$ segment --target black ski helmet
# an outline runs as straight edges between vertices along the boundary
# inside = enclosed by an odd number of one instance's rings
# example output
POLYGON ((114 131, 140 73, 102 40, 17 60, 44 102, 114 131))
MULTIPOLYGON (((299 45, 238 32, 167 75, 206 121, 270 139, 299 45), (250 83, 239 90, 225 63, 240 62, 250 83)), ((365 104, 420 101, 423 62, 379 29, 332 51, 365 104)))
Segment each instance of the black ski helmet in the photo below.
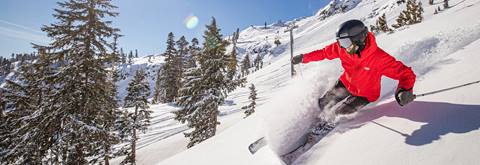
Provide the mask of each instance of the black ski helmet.
POLYGON ((345 22, 340 25, 338 30, 336 34, 336 38, 339 42, 340 46, 344 48, 346 48, 350 46, 349 44, 355 44, 359 46, 361 51, 365 46, 365 42, 368 30, 366 26, 364 25, 362 21, 354 19, 345 22), (339 40, 342 39, 346 39, 346 38, 350 39, 351 43, 348 42, 348 40, 339 40))

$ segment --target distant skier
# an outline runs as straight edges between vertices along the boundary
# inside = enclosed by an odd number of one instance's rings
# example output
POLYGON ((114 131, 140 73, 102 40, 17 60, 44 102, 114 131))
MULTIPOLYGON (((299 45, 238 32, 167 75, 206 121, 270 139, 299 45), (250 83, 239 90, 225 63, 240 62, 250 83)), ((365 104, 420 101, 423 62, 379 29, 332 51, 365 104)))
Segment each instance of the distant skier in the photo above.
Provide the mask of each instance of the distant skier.
MULTIPOLYGON (((337 41, 319 50, 304 54, 293 57, 291 62, 294 64, 305 63, 327 59, 331 60, 336 58, 340 58, 344 72, 334 86, 323 95, 318 101, 320 110, 331 109, 335 104, 342 103, 331 110, 336 114, 349 114, 357 111, 366 105, 377 100, 380 95, 380 88, 381 76, 384 75, 395 80, 399 80, 398 87, 395 93, 395 98, 399 105, 403 106, 413 101, 415 97, 412 92, 416 76, 412 70, 377 46, 374 36, 360 20, 350 20, 341 24, 336 34, 337 41)), ((333 129, 334 124, 322 121, 318 121, 308 136, 306 143, 291 153, 283 156, 283 160, 292 161, 301 153, 307 150, 317 142, 320 135, 325 132, 321 129, 333 129)))

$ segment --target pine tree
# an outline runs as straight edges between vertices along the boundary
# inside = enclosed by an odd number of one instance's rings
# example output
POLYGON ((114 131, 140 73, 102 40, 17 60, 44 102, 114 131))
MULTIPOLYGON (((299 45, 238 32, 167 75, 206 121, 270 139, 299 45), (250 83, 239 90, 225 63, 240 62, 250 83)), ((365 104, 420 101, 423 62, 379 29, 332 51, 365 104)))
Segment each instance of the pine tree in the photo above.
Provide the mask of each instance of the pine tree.
POLYGON ((256 71, 262 68, 263 66, 263 56, 259 54, 258 54, 254 60, 254 64, 255 70, 256 71))
POLYGON ((416 0, 408 0, 406 6, 407 4, 407 9, 404 11, 402 11, 397 19, 397 24, 391 25, 395 28, 398 28, 403 26, 405 25, 409 25, 417 23, 419 23, 423 20, 423 16, 422 15, 424 11, 423 10, 422 4, 421 2, 417 3, 416 0))
POLYGON ((415 23, 419 23, 423 21, 423 17, 422 15, 424 12, 421 1, 419 1, 417 5, 417 9, 415 13, 417 20, 416 20, 417 22, 415 23))
POLYGON ((225 48, 228 42, 224 40, 217 27, 215 19, 213 17, 211 24, 207 25, 207 29, 204 34, 205 41, 203 45, 202 53, 198 59, 199 66, 192 68, 187 71, 184 85, 180 90, 180 94, 177 100, 177 104, 183 108, 179 111, 175 112, 177 120, 188 123, 187 126, 194 129, 190 132, 184 134, 191 140, 187 146, 187 147, 191 147, 215 135, 216 131, 216 127, 219 123, 217 117, 219 113, 218 106, 223 103, 228 91, 232 90, 232 87, 238 83, 228 79, 226 69, 229 61, 228 57, 225 53, 225 48))
POLYGON ((156 92, 155 95, 163 96, 159 98, 160 102, 166 103, 174 101, 175 97, 177 97, 178 91, 180 84, 181 77, 179 77, 181 71, 179 65, 180 59, 177 51, 175 47, 174 36, 172 32, 168 33, 167 46, 166 50, 164 54, 165 58, 165 62, 161 69, 159 77, 156 79, 159 81, 158 94, 156 92))
POLYGON ((0 141, 0 146, 4 147, 2 151, 0 151, 0 157, 4 162, 11 163, 15 162, 21 164, 33 164, 36 162, 41 162, 50 148, 42 145, 34 140, 42 142, 48 141, 48 133, 44 130, 35 130, 37 124, 43 124, 38 122, 41 117, 33 114, 36 113, 43 113, 42 100, 42 96, 47 96, 42 87, 43 82, 41 81, 44 74, 35 70, 34 64, 30 63, 24 63, 19 70, 17 78, 18 82, 7 80, 3 94, 2 101, 4 105, 10 105, 7 109, 5 117, 2 121, 0 138, 5 140, 0 141), (22 139, 27 137, 26 141, 22 139), (33 137, 36 139, 29 139, 33 137))
MULTIPOLYGON (((108 116, 104 116, 106 123, 103 128, 108 132, 110 132, 111 136, 107 136, 103 137, 103 150, 98 151, 103 157, 103 161, 105 165, 109 165, 109 162, 116 154, 112 146, 120 142, 120 137, 116 134, 112 134, 115 130, 115 124, 118 117, 119 109, 117 104, 108 111, 108 116)), ((117 87, 116 83, 120 80, 119 78, 120 72, 118 68, 120 62, 121 64, 120 54, 118 51, 118 38, 123 36, 117 33, 113 35, 112 51, 111 56, 111 71, 109 77, 113 83, 111 83, 112 87, 110 92, 111 96, 115 101, 115 103, 118 103, 117 94, 118 94, 117 87)))
POLYGON ((397 28, 399 28, 403 26, 407 25, 409 19, 410 18, 406 16, 410 16, 409 15, 407 11, 402 11, 398 17, 397 17, 396 21, 397 23, 392 25, 392 27, 397 28))
POLYGON ((191 41, 191 45, 189 46, 189 50, 190 58, 188 60, 186 69, 191 68, 197 67, 195 66, 198 64, 196 64, 201 53, 201 48, 199 46, 199 42, 197 38, 193 38, 191 41))
POLYGON ((429 4, 432 5, 433 5, 434 1, 435 0, 429 0, 429 4))
POLYGON ((122 62, 121 61, 122 64, 126 64, 127 59, 126 55, 123 50, 123 48, 120 49, 121 60, 122 62))
POLYGON ((153 105, 154 104, 161 102, 161 98, 163 98, 165 97, 164 92, 161 88, 163 86, 164 86, 161 78, 162 72, 161 74, 162 70, 163 69, 159 69, 157 72, 154 87, 154 91, 152 101, 153 105))
POLYGON ((228 75, 229 79, 233 80, 234 77, 237 71, 237 49, 236 45, 238 41, 239 35, 239 30, 237 27, 237 31, 233 33, 232 38, 232 45, 233 43, 232 51, 230 55, 230 60, 228 66, 228 75))
MULTIPOLYGON (((190 57, 188 47, 189 49, 189 44, 186 40, 184 36, 181 36, 179 40, 176 43, 177 48, 176 63, 178 63, 174 66, 178 68, 174 69, 177 71, 177 77, 182 78, 188 61, 190 57)), ((182 85, 181 81, 182 80, 178 79, 178 87, 179 89, 182 85)))
POLYGON ((57 20, 55 24, 47 25, 42 28, 53 41, 47 46, 34 45, 40 50, 46 50, 38 62, 34 62, 31 68, 35 71, 33 76, 25 75, 25 83, 16 86, 12 83, 12 89, 16 88, 18 92, 12 92, 12 100, 20 97, 29 96, 30 103, 24 104, 19 102, 13 103, 15 110, 8 116, 15 120, 12 125, 16 138, 10 139, 12 144, 16 144, 5 156, 18 163, 25 164, 37 164, 45 160, 53 164, 61 162, 67 164, 79 164, 96 163, 106 155, 100 151, 105 149, 105 143, 112 135, 107 127, 112 126, 110 117, 116 106, 112 81, 107 65, 111 59, 112 42, 107 41, 117 33, 118 29, 110 27, 111 22, 102 20, 107 17, 112 18, 118 14, 111 11, 116 7, 112 5, 109 0, 72 0, 58 3, 61 9, 56 9, 54 16, 57 20), (32 87, 28 84, 36 84, 38 87, 32 87), (18 116, 21 116, 20 120, 16 120, 18 116))
POLYGON ((446 9, 450 7, 448 3, 448 0, 444 0, 444 5, 443 3, 444 9, 446 9))
POLYGON ((127 156, 120 164, 135 164, 136 156, 136 143, 138 140, 137 130, 141 131, 145 133, 150 122, 151 116, 152 111, 148 109, 148 101, 147 99, 150 94, 150 90, 148 82, 145 73, 142 69, 137 71, 133 79, 129 83, 127 89, 128 93, 124 100, 125 105, 123 106, 126 108, 134 108, 134 112, 130 112, 127 110, 125 110, 122 116, 122 124, 121 135, 124 140, 129 142, 129 146, 123 149, 127 156))
POLYGON ((2 122, 5 116, 4 113, 5 108, 6 110, 6 105, 4 104, 6 104, 4 96, 3 97, 4 93, 3 95, 4 91, 3 88, 0 88, 0 126, 1 126, 3 122, 2 122))
POLYGON ((119 37, 122 37, 122 35, 118 34, 117 34, 113 35, 112 51, 110 59, 112 66, 115 66, 119 64, 120 62, 121 64, 121 55, 118 49, 118 41, 119 37))
POLYGON ((133 53, 131 50, 128 55, 128 64, 132 64, 132 58, 134 58, 133 53))
POLYGON ((249 68, 251 68, 251 63, 250 58, 248 53, 244 58, 241 63, 242 63, 241 66, 241 73, 242 77, 243 77, 249 74, 249 68))
POLYGON ((248 117, 249 116, 255 112, 256 102, 257 96, 257 92, 254 85, 255 84, 251 84, 250 88, 249 86, 250 92, 249 98, 251 102, 248 106, 242 107, 242 109, 246 109, 246 111, 244 111, 244 112, 246 116, 244 118, 248 117))
POLYGON ((408 12, 410 16, 410 21, 409 19, 408 24, 412 24, 419 23, 423 20, 422 13, 424 12, 422 7, 422 3, 420 2, 416 3, 416 0, 409 0, 407 3, 407 8, 409 12, 408 12))
POLYGON ((393 30, 389 28, 387 23, 386 21, 386 17, 385 12, 383 15, 379 17, 376 23, 376 27, 379 28, 377 29, 383 32, 390 32, 393 30))
POLYGON ((178 57, 180 59, 179 62, 180 68, 185 68, 186 63, 189 57, 189 44, 186 40, 184 36, 181 36, 179 40, 176 42, 178 57))
POLYGON ((138 58, 138 51, 139 50, 135 49, 135 58, 138 58))

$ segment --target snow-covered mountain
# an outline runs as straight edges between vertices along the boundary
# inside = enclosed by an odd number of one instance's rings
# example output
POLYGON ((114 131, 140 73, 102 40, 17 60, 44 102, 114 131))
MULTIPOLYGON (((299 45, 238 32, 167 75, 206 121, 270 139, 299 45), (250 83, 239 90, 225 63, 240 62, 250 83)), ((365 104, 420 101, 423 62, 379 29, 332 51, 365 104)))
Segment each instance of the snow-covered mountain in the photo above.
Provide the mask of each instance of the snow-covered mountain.
MULTIPOLYGON (((272 24, 266 27, 260 26, 253 26, 241 31, 238 45, 241 58, 247 54, 255 56, 263 52, 265 67, 248 76, 248 83, 254 83, 258 91, 258 106, 255 114, 245 119, 240 107, 248 104, 248 89, 241 88, 231 93, 227 99, 226 104, 220 107, 221 112, 217 135, 190 149, 185 148, 187 141, 179 131, 166 138, 159 138, 138 150, 138 164, 240 164, 282 164, 277 155, 288 152, 307 130, 315 116, 317 100, 338 78, 342 71, 339 60, 323 61, 296 66, 298 76, 290 78, 289 53, 289 34, 284 32, 286 27, 272 24), (267 136, 269 145, 252 156, 246 147, 261 136, 267 136), (273 44, 274 38, 279 38, 282 44, 277 47, 273 44)), ((386 78, 382 82, 381 98, 357 114, 349 116, 350 120, 341 124, 311 149, 298 159, 294 164, 471 164, 480 164, 480 100, 480 88, 478 84, 419 98, 415 102, 404 107, 398 106, 392 97, 396 82, 386 78)), ((433 6, 423 0, 424 19, 422 23, 401 28, 390 34, 380 34, 376 36, 378 45, 413 69, 418 76, 414 92, 418 94, 474 81, 480 80, 480 68, 476 67, 476 61, 480 60, 477 52, 480 47, 480 19, 476 19, 480 10, 480 0, 450 0, 451 7, 434 15, 434 10, 443 3, 435 1, 433 6)), ((389 25, 393 24, 400 11, 405 8, 405 4, 397 4, 397 0, 353 1, 342 1, 334 0, 315 15, 295 20, 298 27, 294 32, 296 54, 308 52, 320 48, 334 41, 334 35, 338 25, 349 19, 360 19, 368 25, 373 24, 377 17, 385 13, 389 25), (342 11, 338 11, 343 6, 348 6, 342 11), (332 13, 326 15, 320 13, 332 13)), ((177 129, 182 127, 170 119, 152 124, 150 132, 162 132, 160 128, 170 128, 160 123, 168 122, 177 129)), ((153 107, 159 119, 169 119, 165 110, 173 107, 166 105, 158 105, 153 107)))
MULTIPOLYGON (((117 82, 118 92, 117 96, 120 102, 122 102, 123 98, 127 95, 126 90, 128 83, 134 76, 137 70, 143 69, 147 75, 152 93, 153 93, 154 85, 157 74, 164 62, 164 56, 158 55, 150 55, 144 57, 132 58, 131 64, 120 64, 116 66, 119 71, 120 80, 117 82)), ((17 72, 21 65, 20 62, 16 62, 11 66, 13 66, 12 71, 8 75, 4 76, 0 76, 0 87, 5 85, 5 79, 16 81, 17 72)))
POLYGON ((132 63, 130 64, 120 64, 118 67, 120 77, 120 81, 118 83, 117 81, 118 93, 118 98, 122 100, 127 94, 126 87, 127 89, 128 84, 130 81, 134 76, 137 70, 141 69, 145 70, 151 91, 151 96, 149 97, 153 97, 154 86, 157 75, 157 73, 163 64, 164 62, 164 58, 166 57, 159 55, 150 55, 148 56, 136 58, 132 58, 132 63))

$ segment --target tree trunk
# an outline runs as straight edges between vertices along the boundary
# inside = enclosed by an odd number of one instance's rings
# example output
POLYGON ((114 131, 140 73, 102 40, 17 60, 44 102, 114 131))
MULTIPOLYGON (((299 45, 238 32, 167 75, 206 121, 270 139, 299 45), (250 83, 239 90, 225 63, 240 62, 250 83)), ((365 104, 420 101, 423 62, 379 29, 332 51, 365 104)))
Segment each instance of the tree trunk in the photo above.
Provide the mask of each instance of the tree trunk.
POLYGON ((135 165, 136 159, 136 141, 137 139, 136 132, 138 121, 137 122, 138 110, 138 106, 135 106, 134 124, 133 134, 132 147, 132 159, 135 165))
POLYGON ((105 154, 104 152, 104 165, 109 165, 109 154, 108 156, 109 146, 107 145, 105 145, 104 150, 105 154))

